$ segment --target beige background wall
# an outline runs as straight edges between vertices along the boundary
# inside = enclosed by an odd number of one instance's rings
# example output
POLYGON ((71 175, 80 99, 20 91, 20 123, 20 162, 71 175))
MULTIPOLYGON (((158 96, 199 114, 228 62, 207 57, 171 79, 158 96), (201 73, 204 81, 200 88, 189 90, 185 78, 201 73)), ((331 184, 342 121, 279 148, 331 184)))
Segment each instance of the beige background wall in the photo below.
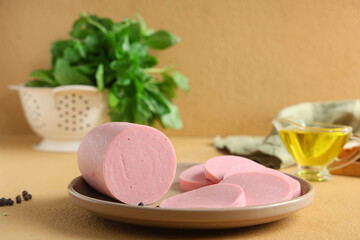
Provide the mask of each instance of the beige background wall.
POLYGON ((171 62, 190 79, 191 93, 180 92, 176 100, 184 122, 184 128, 179 131, 167 131, 168 134, 178 135, 205 136, 236 134, 259 135, 267 134, 271 127, 271 120, 282 107, 306 101, 322 101, 360 98, 360 1, 350 0, 286 0, 228 0, 224 1, 216 0, 90 0, 86 1, 74 0, 0 0, 0 134, 32 134, 25 120, 17 94, 6 87, 11 84, 19 84, 28 79, 28 73, 33 69, 50 67, 49 47, 52 41, 67 37, 73 22, 82 10, 119 21, 126 16, 134 17, 136 12, 140 12, 151 28, 168 30, 181 37, 182 41, 178 46, 157 54, 163 64, 171 62))

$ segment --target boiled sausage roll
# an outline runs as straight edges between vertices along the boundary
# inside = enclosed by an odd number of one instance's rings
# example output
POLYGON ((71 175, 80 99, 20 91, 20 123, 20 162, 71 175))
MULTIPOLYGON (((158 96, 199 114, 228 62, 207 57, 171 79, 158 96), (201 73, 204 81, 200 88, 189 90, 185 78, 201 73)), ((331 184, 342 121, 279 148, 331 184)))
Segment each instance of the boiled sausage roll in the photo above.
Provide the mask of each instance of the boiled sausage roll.
POLYGON ((104 124, 93 129, 85 136, 80 145, 78 152, 78 163, 80 171, 86 182, 98 191, 108 196, 128 204, 137 205, 140 203, 149 204, 153 203, 160 199, 169 189, 173 181, 176 170, 176 157, 174 149, 169 139, 161 132, 151 127, 142 125, 118 122, 114 122, 104 124))

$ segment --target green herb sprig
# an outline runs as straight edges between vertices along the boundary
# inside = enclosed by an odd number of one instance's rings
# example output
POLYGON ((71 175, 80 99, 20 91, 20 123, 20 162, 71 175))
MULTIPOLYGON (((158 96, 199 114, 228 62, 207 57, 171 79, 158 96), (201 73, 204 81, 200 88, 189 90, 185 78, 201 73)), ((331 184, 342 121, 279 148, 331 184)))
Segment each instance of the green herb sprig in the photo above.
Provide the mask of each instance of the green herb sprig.
POLYGON ((108 104, 112 121, 121 121, 152 125, 158 120, 163 127, 179 129, 183 126, 178 109, 172 101, 176 96, 176 92, 178 88, 189 92, 188 79, 176 70, 172 65, 162 68, 155 68, 158 62, 157 58, 148 53, 148 49, 162 50, 170 47, 181 41, 178 37, 164 30, 155 31, 147 28, 144 20, 138 14, 136 20, 127 18, 117 23, 108 18, 100 18, 95 15, 90 15, 86 13, 81 13, 79 18, 74 23, 70 33, 71 39, 55 41, 51 46, 52 66, 49 70, 35 70, 29 74, 35 79, 25 83, 26 87, 54 87, 64 85, 75 85, 75 84, 96 86, 101 92, 108 88, 108 104))

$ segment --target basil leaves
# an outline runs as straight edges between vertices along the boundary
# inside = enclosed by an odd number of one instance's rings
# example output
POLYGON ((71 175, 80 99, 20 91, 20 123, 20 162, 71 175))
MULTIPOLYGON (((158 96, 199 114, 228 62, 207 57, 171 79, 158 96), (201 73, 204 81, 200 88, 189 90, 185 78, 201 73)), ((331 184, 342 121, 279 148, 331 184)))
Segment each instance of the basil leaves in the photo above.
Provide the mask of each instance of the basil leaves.
POLYGON ((55 41, 51 46, 52 60, 51 58, 52 67, 47 70, 36 70, 29 74, 34 79, 25 83, 26 87, 52 87, 76 84, 96 86, 101 92, 108 88, 108 104, 112 121, 122 121, 152 125, 158 121, 164 128, 182 128, 182 123, 178 109, 172 101, 176 96, 176 90, 179 88, 185 91, 189 91, 188 80, 185 76, 175 70, 172 65, 164 68, 155 68, 158 62, 157 58, 148 53, 148 49, 163 50, 176 44, 180 41, 178 37, 164 30, 155 31, 147 28, 144 20, 138 14, 136 20, 127 18, 120 22, 114 22, 108 18, 103 18, 85 13, 81 13, 79 18, 74 23, 70 33, 71 39, 55 41))

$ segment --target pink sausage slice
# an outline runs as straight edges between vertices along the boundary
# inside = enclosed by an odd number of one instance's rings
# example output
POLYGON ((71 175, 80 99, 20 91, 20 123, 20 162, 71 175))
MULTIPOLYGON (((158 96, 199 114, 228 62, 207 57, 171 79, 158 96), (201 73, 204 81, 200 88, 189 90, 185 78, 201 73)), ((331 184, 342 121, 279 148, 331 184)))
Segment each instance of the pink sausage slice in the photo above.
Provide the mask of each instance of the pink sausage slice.
POLYGON ((160 203, 160 208, 215 208, 238 207, 244 207, 246 203, 243 189, 237 185, 233 184, 214 184, 207 186, 203 187, 176 195, 172 197, 168 198, 164 200, 160 203))
POLYGON ((78 164, 81 173, 86 182, 98 191, 108 196, 128 204, 137 205, 141 202, 145 204, 150 204, 158 200, 167 192, 171 185, 175 175, 176 167, 176 158, 174 149, 169 139, 161 132, 149 126, 117 122, 102 124, 92 130, 83 138, 78 151, 78 164))
POLYGON ((211 181, 215 183, 216 183, 220 182, 223 178, 226 171, 235 165, 240 164, 244 166, 247 166, 252 165, 257 166, 261 165, 253 161, 246 158, 236 156, 228 155, 226 156, 222 156, 214 157, 208 160, 205 164, 205 177, 211 181))
POLYGON ((240 173, 231 176, 221 181, 219 185, 226 183, 227 184, 236 184, 243 188, 245 195, 246 202, 246 206, 251 206, 269 204, 284 201, 290 200, 292 197, 292 188, 289 182, 278 176, 271 174, 267 173, 255 172, 246 172, 244 173, 240 173))
POLYGON ((196 165, 191 167, 185 170, 181 173, 179 177, 180 181, 180 186, 181 190, 186 191, 188 191, 196 189, 205 186, 213 184, 212 182, 205 178, 204 169, 204 165, 206 164, 198 164, 196 165))
POLYGON ((301 187, 300 182, 296 180, 285 174, 281 172, 264 166, 259 164, 258 166, 254 165, 248 165, 244 166, 243 164, 238 164, 236 165, 235 165, 225 172, 224 176, 224 180, 225 179, 233 175, 244 172, 262 172, 276 175, 283 178, 291 184, 292 188, 293 195, 292 198, 300 197, 301 193, 301 187))

